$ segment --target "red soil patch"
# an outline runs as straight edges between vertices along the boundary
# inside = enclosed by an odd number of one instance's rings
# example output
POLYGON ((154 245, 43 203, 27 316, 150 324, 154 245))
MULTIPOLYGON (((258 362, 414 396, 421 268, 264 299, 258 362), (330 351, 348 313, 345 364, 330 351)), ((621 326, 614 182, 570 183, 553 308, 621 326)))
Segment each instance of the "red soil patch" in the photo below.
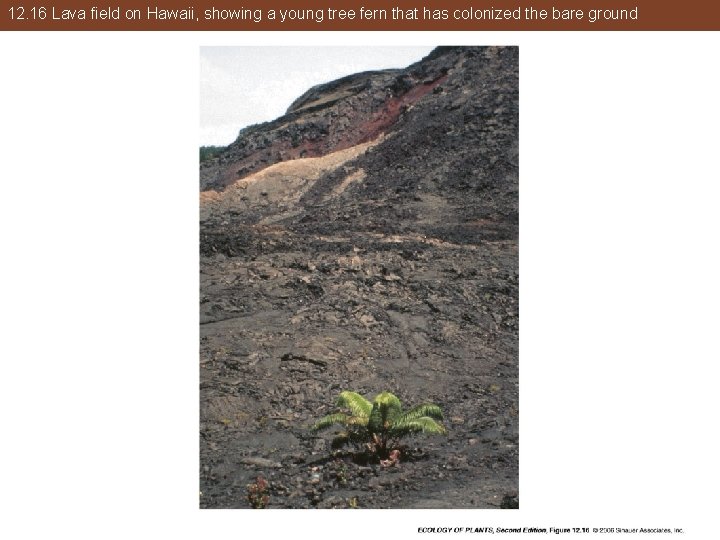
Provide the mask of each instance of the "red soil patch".
POLYGON ((288 138, 277 139, 269 146, 233 163, 227 168, 222 176, 223 189, 237 181, 278 162, 310 157, 321 157, 333 152, 346 149, 375 139, 394 125, 404 111, 445 81, 449 75, 445 74, 431 81, 421 83, 413 87, 401 96, 390 98, 381 109, 368 117, 359 113, 353 120, 358 124, 347 127, 337 142, 330 142, 330 136, 314 140, 305 140, 294 146, 288 138))

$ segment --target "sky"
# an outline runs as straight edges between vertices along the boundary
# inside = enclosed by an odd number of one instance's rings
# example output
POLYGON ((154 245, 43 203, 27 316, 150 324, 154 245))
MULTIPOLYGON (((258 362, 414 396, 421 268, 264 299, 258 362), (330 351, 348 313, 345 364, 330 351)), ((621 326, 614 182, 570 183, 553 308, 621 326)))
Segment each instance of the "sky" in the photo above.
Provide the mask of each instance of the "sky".
POLYGON ((226 145, 234 141, 240 129, 253 124, 273 120, 285 113, 290 104, 312 86, 358 72, 370 70, 405 67, 427 55, 434 47, 200 47, 200 145, 226 145))

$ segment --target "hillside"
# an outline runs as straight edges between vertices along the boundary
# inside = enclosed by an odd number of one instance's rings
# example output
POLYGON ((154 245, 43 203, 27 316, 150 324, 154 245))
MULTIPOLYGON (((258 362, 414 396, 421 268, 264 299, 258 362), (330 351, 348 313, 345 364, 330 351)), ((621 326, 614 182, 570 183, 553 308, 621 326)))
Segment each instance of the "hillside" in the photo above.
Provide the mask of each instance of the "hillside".
POLYGON ((282 118, 244 129, 235 142, 200 164, 200 411, 200 505, 204 508, 247 508, 246 487, 261 473, 270 483, 269 508, 498 508, 518 505, 518 49, 514 47, 443 47, 405 69, 361 73, 312 88, 294 102, 282 118), (332 410, 341 390, 355 390, 369 398, 388 389, 410 406, 429 400, 443 407, 448 436, 408 438, 399 465, 387 468, 357 459, 349 451, 332 454, 329 435, 311 433, 306 427, 332 410))

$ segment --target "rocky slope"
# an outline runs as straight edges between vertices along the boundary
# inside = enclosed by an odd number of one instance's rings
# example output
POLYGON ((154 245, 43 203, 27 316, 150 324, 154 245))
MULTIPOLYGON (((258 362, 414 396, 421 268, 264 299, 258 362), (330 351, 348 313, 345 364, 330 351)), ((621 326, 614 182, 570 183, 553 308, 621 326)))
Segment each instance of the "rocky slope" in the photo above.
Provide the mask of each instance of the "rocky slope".
POLYGON ((246 129, 223 153, 201 165, 200 371, 201 439, 201 508, 248 508, 247 487, 260 474, 270 482, 269 508, 391 507, 398 508, 493 508, 518 504, 518 49, 508 48, 440 48, 407 69, 362 73, 313 88, 297 100, 282 118, 246 129), (329 448, 329 436, 309 432, 308 425, 331 410, 338 393, 349 388, 370 397, 386 389, 410 406, 429 400, 443 407, 448 437, 409 438, 398 466, 387 468, 329 448))

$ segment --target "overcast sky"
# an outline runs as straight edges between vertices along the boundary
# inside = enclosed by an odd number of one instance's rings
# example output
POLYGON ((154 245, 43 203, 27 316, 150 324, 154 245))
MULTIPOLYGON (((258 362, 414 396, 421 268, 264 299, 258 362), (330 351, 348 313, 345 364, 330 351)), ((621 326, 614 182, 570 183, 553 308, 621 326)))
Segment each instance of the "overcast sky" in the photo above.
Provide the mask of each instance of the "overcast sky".
POLYGON ((293 101, 311 87, 317 84, 326 82, 354 73, 368 70, 405 67, 428 54, 433 47, 200 47, 200 145, 226 145, 235 140, 240 129, 251 124, 272 120, 282 115, 293 101))

